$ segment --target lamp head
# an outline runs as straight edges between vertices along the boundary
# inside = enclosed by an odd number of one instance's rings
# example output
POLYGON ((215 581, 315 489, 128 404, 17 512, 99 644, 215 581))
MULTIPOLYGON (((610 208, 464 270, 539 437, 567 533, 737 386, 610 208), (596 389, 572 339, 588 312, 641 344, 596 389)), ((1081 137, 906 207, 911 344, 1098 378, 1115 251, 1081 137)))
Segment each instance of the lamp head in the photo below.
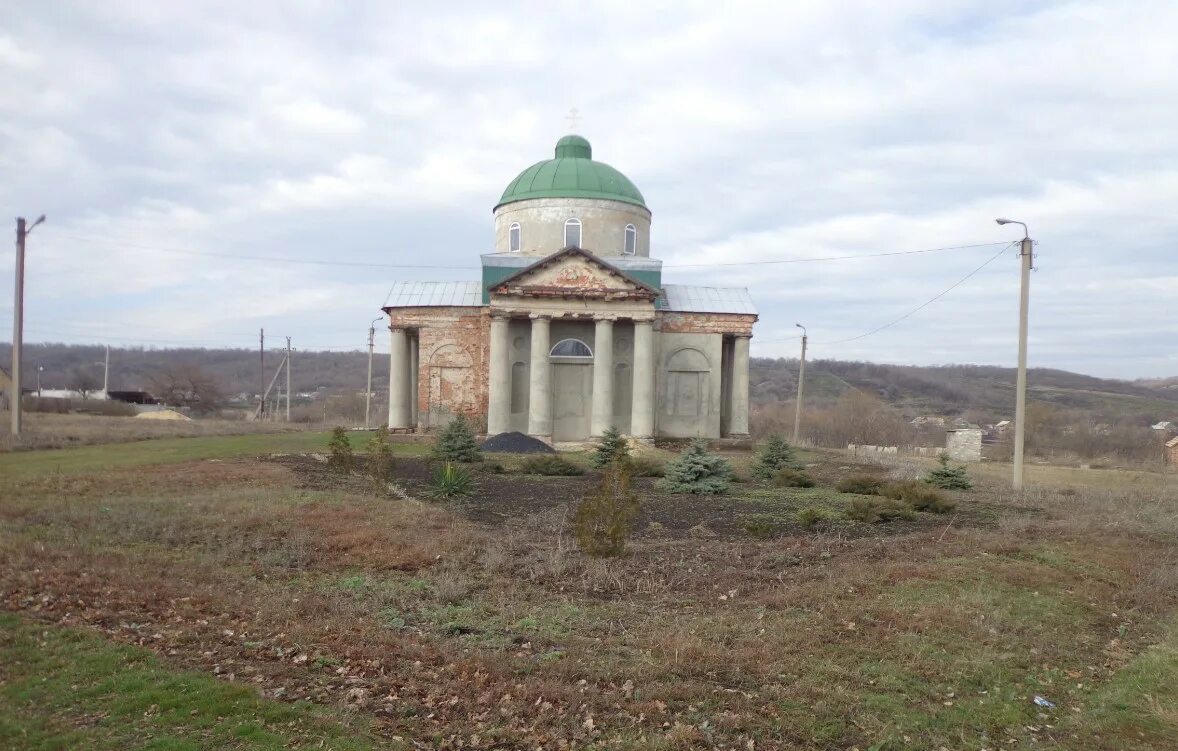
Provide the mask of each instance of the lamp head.
POLYGON ((1005 225, 1013 222, 1011 220, 1004 218, 996 218, 996 223, 1000 225, 1005 225))

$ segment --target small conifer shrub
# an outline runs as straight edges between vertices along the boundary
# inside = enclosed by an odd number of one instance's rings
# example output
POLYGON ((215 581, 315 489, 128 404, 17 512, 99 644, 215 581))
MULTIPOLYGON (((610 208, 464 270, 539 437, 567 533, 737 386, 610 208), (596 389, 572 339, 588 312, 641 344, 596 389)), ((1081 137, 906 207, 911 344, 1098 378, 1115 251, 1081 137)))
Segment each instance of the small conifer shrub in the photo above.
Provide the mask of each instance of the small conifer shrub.
POLYGON ((939 456, 940 465, 929 472, 922 478, 924 482, 939 488, 951 490, 969 490, 972 486, 964 465, 953 466, 949 464, 949 455, 943 452, 939 456))
POLYGON ((355 468, 355 459, 350 441, 346 431, 341 425, 333 429, 328 445, 329 454, 327 463, 330 468, 338 472, 349 473, 355 468))
POLYGON ((777 487, 785 487, 810 488, 815 486, 815 481, 805 473, 795 469, 786 467, 779 470, 772 476, 772 484, 777 487))
POLYGON ((696 440, 681 454, 665 466, 663 478, 657 482, 656 487, 664 491, 676 493, 709 494, 724 494, 728 489, 731 476, 731 467, 725 458, 708 452, 706 440, 696 440))
POLYGON ((566 459, 557 455, 539 455, 527 458, 520 466, 520 472, 524 474, 532 474, 548 476, 578 476, 584 474, 584 470, 566 459))
POLYGON ((812 529, 829 524, 837 519, 837 515, 829 509, 812 506, 804 508, 797 513, 796 518, 799 525, 807 529, 812 529))
POLYGON ((380 483, 389 482, 393 478, 394 462, 394 456, 392 448, 389 442, 389 434, 387 428, 381 427, 374 432, 367 445, 367 456, 366 467, 367 473, 374 482, 380 483))
POLYGON ((618 460, 627 461, 630 457, 629 447, 626 440, 616 428, 610 427, 603 434, 590 459, 591 465, 596 468, 604 467, 618 460))
POLYGON ((469 471, 453 462, 445 462, 437 466, 431 479, 428 494, 437 498, 448 498, 468 495, 472 493, 475 487, 469 471))
POLYGON ((870 475, 860 474, 858 475, 851 475, 840 480, 836 485, 836 491, 844 493, 851 493, 863 495, 879 495, 883 482, 880 478, 870 475))
POLYGON ((943 513, 956 509, 956 503, 951 499, 945 497, 943 493, 923 482, 913 481, 898 481, 888 483, 881 488, 881 494, 888 498, 906 503, 909 507, 918 511, 926 511, 934 513, 943 513))
POLYGON ((434 459, 445 462, 473 463, 483 461, 483 456, 476 440, 474 431, 465 416, 460 414, 454 417, 440 432, 432 450, 432 455, 434 459))
POLYGON ((769 482, 781 469, 800 469, 792 448, 784 439, 777 435, 770 435, 750 467, 753 478, 761 482, 769 482))
POLYGON ((631 532, 631 526, 639 508, 638 498, 632 489, 630 469, 625 461, 616 461, 605 468, 599 489, 593 494, 585 498, 577 508, 573 521, 574 532, 579 546, 585 554, 596 557, 612 557, 622 554, 631 532))

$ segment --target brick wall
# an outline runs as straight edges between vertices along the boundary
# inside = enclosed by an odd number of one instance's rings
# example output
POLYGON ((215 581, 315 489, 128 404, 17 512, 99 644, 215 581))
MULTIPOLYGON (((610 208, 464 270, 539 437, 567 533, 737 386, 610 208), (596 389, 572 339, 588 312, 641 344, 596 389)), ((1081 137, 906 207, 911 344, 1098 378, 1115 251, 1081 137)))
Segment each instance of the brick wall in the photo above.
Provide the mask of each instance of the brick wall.
POLYGON ((663 312, 658 317, 661 323, 661 331, 667 333, 709 333, 732 334, 738 333, 751 334, 753 325, 758 316, 744 314, 694 313, 663 312))
POLYGON ((465 414, 479 430, 485 428, 488 398, 489 318, 488 307, 432 307, 428 308, 404 308, 391 311, 391 318, 394 324, 416 329, 418 338, 418 411, 420 424, 433 427, 430 412, 431 390, 440 390, 434 399, 435 407, 442 397, 451 412, 465 414), (465 367, 470 372, 460 373, 465 367))

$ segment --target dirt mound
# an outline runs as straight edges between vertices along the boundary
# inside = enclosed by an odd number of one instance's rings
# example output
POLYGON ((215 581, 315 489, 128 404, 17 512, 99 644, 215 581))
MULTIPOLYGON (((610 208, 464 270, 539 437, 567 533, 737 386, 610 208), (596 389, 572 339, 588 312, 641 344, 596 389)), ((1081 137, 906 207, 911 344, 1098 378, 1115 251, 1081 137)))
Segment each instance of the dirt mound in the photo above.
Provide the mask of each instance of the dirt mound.
POLYGON ((481 449, 486 452, 512 453, 517 454, 555 453, 554 449, 542 441, 519 432, 514 431, 498 434, 489 438, 482 444, 481 449))

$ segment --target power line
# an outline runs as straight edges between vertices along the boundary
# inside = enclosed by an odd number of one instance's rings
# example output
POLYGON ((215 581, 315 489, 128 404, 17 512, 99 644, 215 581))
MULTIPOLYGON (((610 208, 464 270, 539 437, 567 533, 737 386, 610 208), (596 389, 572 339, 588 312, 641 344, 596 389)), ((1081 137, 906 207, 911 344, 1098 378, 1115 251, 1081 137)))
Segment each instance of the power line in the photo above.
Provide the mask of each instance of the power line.
MULTIPOLYGON (((859 340, 875 334, 905 320, 921 310, 935 302, 966 282, 999 257, 1016 243, 1005 242, 999 251, 973 270, 933 297, 910 310, 901 316, 893 320, 867 332, 853 337, 828 342, 824 344, 829 345, 842 344, 859 340)), ((781 339, 769 339, 761 341, 785 341, 796 337, 786 337, 781 339)))
MULTIPOLYGON (((478 270, 481 266, 417 264, 402 264, 360 261, 286 258, 273 256, 249 255, 140 244, 115 238, 57 231, 58 235, 85 241, 109 244, 167 253, 175 253, 226 259, 286 264, 373 268, 408 269, 429 269, 478 270)), ((827 262, 934 253, 997 246, 1005 243, 992 242, 900 251, 890 251, 865 254, 752 261, 676 264, 664 264, 662 268, 670 269, 689 268, 711 268, 827 262)))
POLYGON ((724 267, 729 266, 741 266, 785 264, 863 259, 892 256, 899 256, 990 247, 1007 244, 1002 242, 991 242, 915 250, 882 252, 867 254, 772 260, 739 262, 684 264, 665 264, 662 268, 724 267))
POLYGON ((237 260, 308 265, 384 268, 435 269, 474 269, 480 267, 468 266, 438 265, 399 264, 334 260, 284 258, 280 257, 248 255, 146 245, 128 242, 119 239, 80 235, 64 232, 59 235, 85 241, 117 245, 132 248, 168 253, 175 253, 237 260))

